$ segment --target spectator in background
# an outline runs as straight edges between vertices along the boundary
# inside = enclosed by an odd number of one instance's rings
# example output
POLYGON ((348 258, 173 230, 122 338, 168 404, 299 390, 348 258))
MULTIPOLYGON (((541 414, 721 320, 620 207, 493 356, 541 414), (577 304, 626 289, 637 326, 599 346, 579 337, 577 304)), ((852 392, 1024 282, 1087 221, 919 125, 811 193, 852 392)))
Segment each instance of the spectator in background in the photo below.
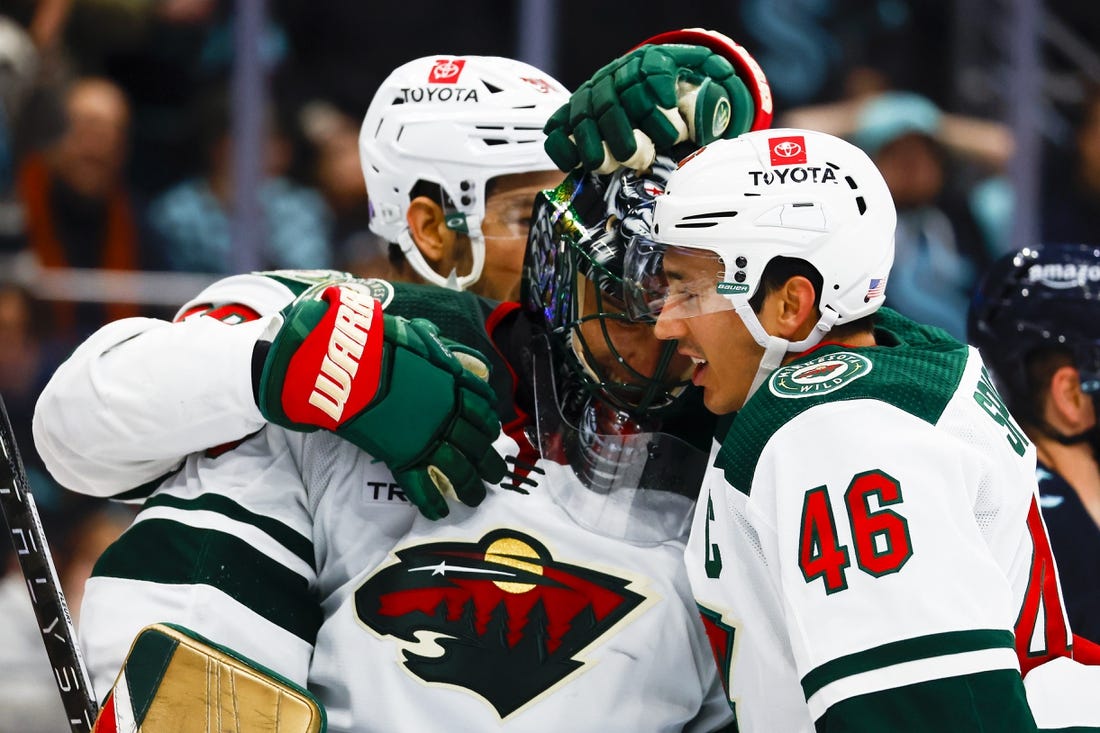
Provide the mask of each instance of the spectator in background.
POLYGON ((1013 149, 1010 133, 999 124, 944 113, 924 96, 902 92, 869 92, 839 104, 790 112, 784 124, 809 127, 845 137, 866 151, 883 174, 897 208, 895 263, 887 288, 887 304, 915 320, 943 328, 960 341, 966 338, 966 307, 979 275, 1007 247, 1008 188, 997 176, 1004 170, 1013 149), (959 166, 975 163, 983 182, 978 187, 959 166))
MULTIPOLYGON (((24 208, 27 245, 39 265, 48 268, 102 268, 120 270, 138 270, 144 262, 137 217, 123 177, 127 159, 130 114, 128 100, 120 88, 108 79, 91 77, 75 80, 65 95, 66 128, 60 139, 42 152, 28 155, 19 167, 18 192, 24 208)), ((122 304, 78 304, 59 302, 53 308, 57 327, 64 333, 80 339, 107 321, 139 314, 134 306, 122 304)))
POLYGON ((22 450, 23 461, 30 481, 35 486, 37 499, 44 511, 56 509, 67 494, 63 493, 49 475, 38 457, 31 434, 31 423, 34 407, 40 393, 56 367, 65 356, 58 344, 48 338, 52 327, 49 311, 23 286, 0 281, 0 393, 5 403, 17 442, 22 450))
POLYGON ((332 239, 337 269, 365 275, 373 258, 384 257, 386 242, 369 230, 369 202, 359 158, 358 141, 358 122, 327 102, 315 100, 306 104, 299 114, 300 126, 312 149, 314 159, 313 170, 318 189, 328 205, 333 215, 332 239))
POLYGON ((1100 88, 1093 88, 1086 96, 1080 108, 1071 149, 1047 161, 1043 187, 1040 229, 1042 242, 1094 242, 1100 240, 1100 88))
POLYGON ((16 195, 15 184, 16 167, 21 154, 20 125, 27 102, 32 92, 38 65, 38 54, 29 34, 13 20, 0 15, 0 255, 9 255, 25 247, 22 207, 16 195))
MULTIPOLYGON (((171 270, 231 274, 233 265, 231 231, 234 192, 230 110, 226 91, 220 88, 201 97, 198 106, 198 132, 206 157, 204 174, 181 182, 155 198, 149 207, 148 222, 161 256, 171 270)), ((257 193, 262 216, 263 231, 259 238, 262 248, 260 259, 262 268, 327 268, 333 265, 332 247, 329 239, 330 215, 322 197, 313 189, 297 184, 285 176, 291 153, 288 142, 277 128, 273 116, 268 116, 264 153, 265 179, 257 193)))

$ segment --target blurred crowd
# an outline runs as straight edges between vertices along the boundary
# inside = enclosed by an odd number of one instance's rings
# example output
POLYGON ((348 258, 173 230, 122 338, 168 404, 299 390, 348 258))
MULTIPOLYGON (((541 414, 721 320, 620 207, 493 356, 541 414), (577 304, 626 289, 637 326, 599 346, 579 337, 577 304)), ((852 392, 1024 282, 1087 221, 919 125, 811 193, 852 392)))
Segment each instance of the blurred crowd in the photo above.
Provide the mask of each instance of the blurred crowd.
MULTIPOLYGON (((233 58, 233 3, 210 0, 112 1, 28 0, 0 5, 0 386, 72 607, 95 556, 128 523, 128 511, 64 493, 40 466, 30 435, 31 416, 40 388, 72 348, 103 323, 130 315, 171 316, 168 306, 102 298, 68 302, 36 287, 36 273, 74 268, 110 271, 170 271, 216 275, 231 273, 234 194, 230 83, 233 58)), ((858 65, 847 71, 842 95, 829 102, 778 110, 777 125, 814 128, 847 137, 868 152, 883 171, 898 208, 897 253, 887 304, 922 322, 934 324, 965 340, 967 304, 980 275, 1010 247, 1014 202, 1007 171, 1015 146, 1010 129, 998 122, 952 113, 873 68, 858 65)), ((315 49, 295 48, 299 55, 315 59, 312 76, 286 61, 292 45, 287 23, 295 21, 299 46, 322 16, 270 19, 259 44, 273 92, 263 120, 263 181, 256 193, 260 212, 260 266, 264 268, 337 268, 363 275, 387 274, 383 242, 368 230, 368 201, 358 158, 358 127, 375 84, 390 68, 326 68, 315 49), (323 77, 326 87, 316 96, 303 91, 323 77)), ((1100 225, 1100 93, 1090 92, 1077 106, 1073 141, 1046 158, 1039 215, 1042 242, 1093 241, 1100 225)), ((42 654, 34 627, 0 640, 0 691, 32 710, 61 709, 49 688, 42 701, 16 684, 29 684, 19 660, 42 654)), ((10 572, 0 586, 0 613, 30 615, 7 542, 0 549, 10 572)), ((0 720, 0 731, 60 730, 56 715, 38 724, 0 720)), ((512 53, 464 43, 455 53, 512 53)))

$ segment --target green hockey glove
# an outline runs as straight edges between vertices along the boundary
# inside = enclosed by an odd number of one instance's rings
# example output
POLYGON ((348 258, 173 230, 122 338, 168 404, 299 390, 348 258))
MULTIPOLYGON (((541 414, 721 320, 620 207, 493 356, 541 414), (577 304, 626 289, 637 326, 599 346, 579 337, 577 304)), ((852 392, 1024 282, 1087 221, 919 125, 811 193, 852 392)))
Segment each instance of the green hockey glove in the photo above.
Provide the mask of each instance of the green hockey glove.
POLYGON ((722 137, 733 137, 751 129, 763 129, 771 123, 771 95, 762 72, 744 49, 723 35, 710 31, 691 29, 661 35, 608 64, 575 91, 568 102, 552 114, 545 127, 547 153, 559 168, 567 172, 577 167, 606 174, 624 166, 638 170, 647 169, 657 153, 667 153, 675 144, 690 140, 700 147, 722 137))
POLYGON ((486 494, 483 482, 498 483, 507 469, 502 458, 492 447, 501 427, 493 406, 496 396, 487 383, 488 361, 474 349, 441 341, 433 323, 387 315, 365 286, 352 282, 323 283, 308 290, 282 311, 282 322, 271 342, 258 384, 257 399, 261 412, 268 421, 297 431, 330 430, 384 462, 406 494, 425 516, 435 520, 449 513, 444 493, 451 488, 459 500, 470 506, 478 505, 486 494))

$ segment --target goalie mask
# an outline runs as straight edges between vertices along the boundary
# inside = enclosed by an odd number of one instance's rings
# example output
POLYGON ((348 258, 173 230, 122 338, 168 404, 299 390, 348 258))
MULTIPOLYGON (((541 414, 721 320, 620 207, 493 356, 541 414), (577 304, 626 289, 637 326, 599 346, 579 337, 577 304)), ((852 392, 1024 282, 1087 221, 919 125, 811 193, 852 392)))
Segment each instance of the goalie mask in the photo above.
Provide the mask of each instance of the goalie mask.
POLYGON ((652 414, 672 405, 685 388, 688 369, 684 357, 675 354, 675 344, 658 342, 651 334, 652 321, 632 319, 625 311, 623 273, 625 245, 633 235, 648 232, 654 197, 661 192, 673 164, 671 159, 659 156, 650 172, 643 175, 624 169, 608 176, 574 172, 556 189, 544 191, 536 198, 524 268, 521 302, 545 324, 557 357, 587 393, 598 393, 601 399, 636 416, 652 414))
POLYGON ((607 176, 574 172, 556 189, 544 191, 536 200, 526 256, 521 302, 540 327, 529 348, 535 402, 532 440, 543 457, 568 468, 567 472, 548 470, 541 482, 547 492, 577 523, 599 533, 635 542, 659 542, 686 534, 706 464, 714 422, 703 409, 699 393, 686 380, 691 361, 676 353, 676 343, 659 341, 652 332, 652 321, 631 319, 624 310, 622 271, 626 244, 632 236, 649 231, 653 198, 660 193, 675 162, 659 156, 652 169, 642 175, 625 169, 607 176))
POLYGON ((1042 420, 1036 400, 1042 385, 1033 385, 1028 375, 1028 366, 1034 353, 1044 349, 1059 350, 1068 354, 1079 373, 1082 391, 1091 396, 1095 406, 1100 394, 1100 321, 1096 316, 1100 300, 1100 245, 1058 244, 1027 247, 1000 259, 989 270, 976 290, 968 312, 968 341, 979 349, 1011 412, 1066 444, 1092 439, 1095 450, 1099 446, 1100 429, 1095 427, 1078 436, 1061 436, 1042 420))
POLYGON ((429 56, 404 64, 389 75, 375 95, 363 121, 359 141, 361 163, 370 202, 370 229, 388 242, 398 244, 414 270, 429 283, 463 290, 478 281, 486 258, 483 228, 487 182, 502 175, 556 170, 543 149, 543 126, 552 112, 569 100, 567 91, 557 81, 532 66, 506 58, 475 56, 429 56), (469 236, 472 250, 472 265, 469 273, 437 274, 419 252, 407 228, 406 215, 413 189, 421 182, 439 186, 448 227, 469 236))

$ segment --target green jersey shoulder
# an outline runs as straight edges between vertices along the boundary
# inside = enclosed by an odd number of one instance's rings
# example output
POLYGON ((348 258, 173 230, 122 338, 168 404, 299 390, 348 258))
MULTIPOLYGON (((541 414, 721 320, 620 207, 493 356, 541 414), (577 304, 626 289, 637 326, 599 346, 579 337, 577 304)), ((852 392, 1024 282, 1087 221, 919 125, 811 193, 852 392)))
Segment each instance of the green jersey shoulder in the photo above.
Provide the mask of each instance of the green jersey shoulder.
POLYGON ((731 486, 750 494, 753 476, 761 452, 775 431, 802 413, 817 406, 845 400, 876 400, 889 404, 930 423, 936 423, 959 386, 967 362, 968 348, 939 329, 920 325, 884 307, 879 312, 875 328, 876 346, 855 348, 838 345, 824 346, 777 369, 737 415, 724 439, 717 460, 731 486))

